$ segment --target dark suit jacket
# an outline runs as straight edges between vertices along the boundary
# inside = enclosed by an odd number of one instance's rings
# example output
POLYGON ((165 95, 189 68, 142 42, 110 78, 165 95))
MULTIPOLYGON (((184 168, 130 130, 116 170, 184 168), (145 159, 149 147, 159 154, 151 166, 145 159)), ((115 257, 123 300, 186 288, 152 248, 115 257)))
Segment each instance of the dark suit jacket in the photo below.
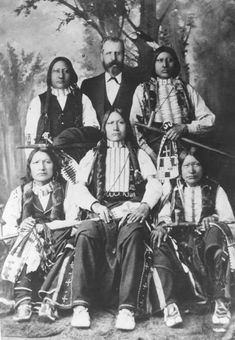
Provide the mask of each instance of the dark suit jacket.
POLYGON ((113 105, 110 104, 107 97, 105 82, 105 72, 95 77, 87 79, 82 82, 81 89, 83 93, 87 95, 90 99, 94 108, 96 111, 99 122, 101 123, 105 112, 113 107, 120 108, 124 110, 126 116, 129 118, 132 103, 132 99, 135 89, 138 84, 138 82, 132 77, 127 72, 123 71, 122 76, 122 81, 118 92, 113 105))

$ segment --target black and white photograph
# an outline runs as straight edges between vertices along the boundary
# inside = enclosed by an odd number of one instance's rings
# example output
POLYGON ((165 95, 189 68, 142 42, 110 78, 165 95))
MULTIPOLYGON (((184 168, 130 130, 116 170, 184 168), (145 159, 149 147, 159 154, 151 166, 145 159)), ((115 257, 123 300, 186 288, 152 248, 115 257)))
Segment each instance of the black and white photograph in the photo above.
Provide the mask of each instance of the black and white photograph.
POLYGON ((0 274, 0 340, 32 339, 58 340, 230 340, 235 339, 235 0, 0 0, 0 274))

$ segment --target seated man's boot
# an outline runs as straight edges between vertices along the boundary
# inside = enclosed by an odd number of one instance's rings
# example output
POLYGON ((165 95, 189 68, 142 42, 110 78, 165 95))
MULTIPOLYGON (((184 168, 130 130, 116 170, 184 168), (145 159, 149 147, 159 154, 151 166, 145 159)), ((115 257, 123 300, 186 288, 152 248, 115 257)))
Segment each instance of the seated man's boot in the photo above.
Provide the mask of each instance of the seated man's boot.
POLYGON ((231 314, 229 308, 230 308, 230 304, 222 299, 217 299, 215 302, 215 307, 214 312, 212 317, 213 329, 214 331, 219 332, 224 332, 229 324, 231 319, 231 314))
POLYGON ((58 313, 56 309, 48 300, 44 300, 41 305, 38 311, 39 318, 41 321, 48 322, 54 322, 57 318, 58 320, 58 313))
POLYGON ((135 321, 134 314, 132 311, 122 308, 124 309, 120 309, 119 313, 118 313, 116 321, 116 326, 115 324, 116 329, 129 331, 134 330, 135 326, 135 321))
POLYGON ((81 306, 75 306, 73 310, 73 316, 71 321, 71 325, 72 327, 81 328, 89 328, 91 323, 90 321, 90 317, 89 312, 87 307, 81 306))
POLYGON ((181 325, 183 321, 179 311, 178 306, 174 303, 172 303, 168 305, 164 308, 164 320, 167 326, 170 327, 177 327, 181 325))
POLYGON ((31 304, 27 303, 23 303, 19 305, 16 310, 16 314, 14 315, 13 320, 19 322, 29 321, 32 315, 32 308, 31 304))

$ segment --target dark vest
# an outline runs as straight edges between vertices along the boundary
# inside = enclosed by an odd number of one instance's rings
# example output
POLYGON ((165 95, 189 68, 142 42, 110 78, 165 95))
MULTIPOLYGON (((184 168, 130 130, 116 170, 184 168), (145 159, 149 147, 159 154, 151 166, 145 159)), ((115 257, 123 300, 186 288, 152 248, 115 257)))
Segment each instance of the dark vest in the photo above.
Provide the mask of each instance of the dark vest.
POLYGON ((82 110, 83 112, 82 103, 82 94, 80 90, 76 88, 75 92, 68 95, 64 109, 62 110, 56 96, 51 95, 48 109, 47 115, 45 115, 45 109, 46 97, 47 93, 45 92, 39 96, 41 103, 41 115, 38 122, 36 138, 36 143, 39 142, 44 132, 49 132, 52 138, 57 136, 64 130, 71 127, 78 127, 78 128, 82 126, 82 110))
POLYGON ((32 192, 33 198, 32 196, 32 201, 28 202, 28 204, 25 204, 25 199, 26 201, 28 196, 27 191, 32 189, 32 182, 26 184, 21 185, 22 196, 21 205, 21 215, 18 221, 18 225, 23 221, 21 220, 31 216, 44 222, 48 222, 52 220, 51 214, 53 215, 53 219, 64 220, 64 211, 63 207, 64 197, 64 184, 56 183, 54 185, 54 194, 53 191, 50 195, 45 212, 37 195, 32 192), (53 204, 53 195, 56 202, 56 206, 52 214, 53 204))
POLYGON ((132 103, 133 94, 138 83, 136 80, 131 77, 129 73, 123 71, 122 76, 122 81, 119 90, 115 99, 113 105, 111 105, 107 97, 105 81, 105 72, 95 77, 88 79, 84 80, 81 86, 81 91, 89 97, 96 112, 99 121, 101 124, 104 116, 104 113, 112 107, 122 108, 127 118, 129 118, 130 111, 132 103))
POLYGON ((104 97, 104 112, 108 112, 106 111, 113 109, 111 108, 116 106, 114 105, 116 100, 114 102, 112 106, 111 103, 109 101, 107 94, 106 88, 105 86, 104 97))
MULTIPOLYGON (((210 216, 215 213, 215 207, 216 195, 218 187, 218 183, 217 183, 212 180, 208 178, 204 178, 202 181, 201 185, 202 193, 202 209, 201 216, 199 222, 200 223, 204 217, 206 217, 210 216)), ((172 194, 171 197, 171 201, 172 207, 171 205, 172 216, 171 216, 173 223, 175 220, 175 215, 174 213, 175 209, 179 209, 179 217, 180 221, 185 221, 184 211, 182 201, 180 197, 180 195, 179 190, 176 184, 176 179, 172 180, 173 188, 172 194)))
POLYGON ((34 194, 33 203, 33 217, 36 219, 38 219, 46 223, 51 221, 50 216, 52 208, 52 201, 51 194, 47 205, 46 210, 44 211, 42 206, 39 200, 37 195, 34 194))
POLYGON ((192 104, 192 102, 189 95, 186 83, 182 80, 182 85, 184 93, 179 93, 177 99, 180 107, 186 105, 188 109, 187 112, 188 113, 187 117, 184 117, 183 119, 183 123, 186 124, 191 123, 196 118, 195 115, 195 109, 192 104))
MULTIPOLYGON (((108 112, 106 111, 111 110, 114 108, 118 107, 118 108, 122 106, 123 104, 124 103, 120 102, 121 97, 121 93, 122 89, 121 86, 123 85, 120 85, 119 91, 118 91, 114 101, 113 104, 110 103, 108 98, 107 93, 106 87, 105 85, 104 98, 104 112, 108 112)), ((126 110, 126 107, 125 108, 126 110)))

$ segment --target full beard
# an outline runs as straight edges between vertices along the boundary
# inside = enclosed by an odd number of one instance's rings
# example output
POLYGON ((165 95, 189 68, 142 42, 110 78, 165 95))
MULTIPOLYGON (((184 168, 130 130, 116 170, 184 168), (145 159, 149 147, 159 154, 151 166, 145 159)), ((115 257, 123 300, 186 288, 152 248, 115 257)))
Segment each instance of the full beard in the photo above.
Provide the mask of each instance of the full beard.
POLYGON ((103 63, 103 66, 106 72, 110 73, 110 75, 115 76, 116 76, 121 72, 122 72, 123 67, 123 63, 121 62, 112 62, 108 64, 103 63))

